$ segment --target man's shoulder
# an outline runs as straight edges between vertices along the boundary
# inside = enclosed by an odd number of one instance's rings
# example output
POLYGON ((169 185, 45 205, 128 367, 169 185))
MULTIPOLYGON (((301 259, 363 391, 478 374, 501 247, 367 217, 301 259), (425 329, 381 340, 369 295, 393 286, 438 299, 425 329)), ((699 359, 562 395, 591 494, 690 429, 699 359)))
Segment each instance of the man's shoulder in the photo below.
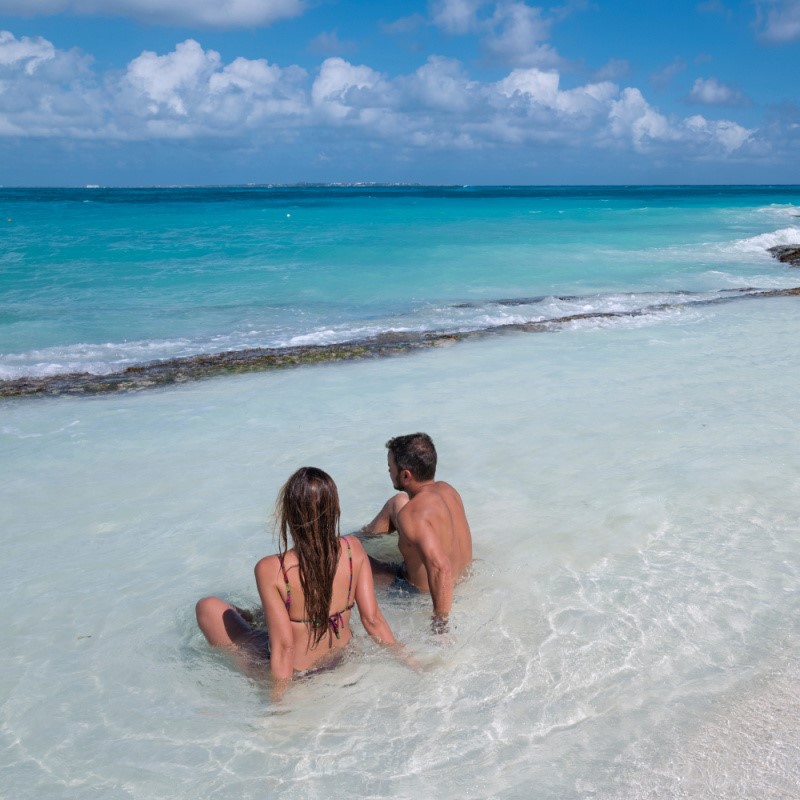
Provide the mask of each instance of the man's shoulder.
POLYGON ((446 505, 445 498, 445 493, 440 487, 440 482, 431 485, 431 490, 419 493, 410 499, 400 511, 398 515, 398 519, 415 517, 437 512, 446 505))
POLYGON ((444 481, 436 481, 437 494, 443 499, 448 498, 457 498, 460 502, 461 498, 460 493, 450 484, 444 481))

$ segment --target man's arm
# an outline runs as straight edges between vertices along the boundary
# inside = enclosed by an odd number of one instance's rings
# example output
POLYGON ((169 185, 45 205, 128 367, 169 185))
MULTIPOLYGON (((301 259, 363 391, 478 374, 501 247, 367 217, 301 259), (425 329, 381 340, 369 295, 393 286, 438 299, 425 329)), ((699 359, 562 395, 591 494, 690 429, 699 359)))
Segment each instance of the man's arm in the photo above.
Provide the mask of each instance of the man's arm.
POLYGON ((369 523, 361 528, 359 533, 368 536, 375 536, 395 532, 397 529, 397 516, 399 512, 409 501, 408 495, 404 492, 400 492, 389 499, 375 518, 369 523))
POLYGON ((452 606, 453 592, 453 576, 450 561, 442 549, 439 537, 427 514, 411 514, 407 512, 401 521, 403 535, 417 547, 426 570, 430 592, 433 602, 433 632, 443 632, 452 606))

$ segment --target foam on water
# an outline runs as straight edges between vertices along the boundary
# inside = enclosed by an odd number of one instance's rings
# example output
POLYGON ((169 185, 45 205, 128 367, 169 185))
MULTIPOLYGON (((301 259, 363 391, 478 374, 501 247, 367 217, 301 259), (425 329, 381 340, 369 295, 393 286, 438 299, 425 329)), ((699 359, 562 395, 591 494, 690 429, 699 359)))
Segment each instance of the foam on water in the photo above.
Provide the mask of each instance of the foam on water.
POLYGON ((0 454, 6 480, 0 488, 0 527, 4 532, 0 576, 7 599, 0 639, 0 684, 5 699, 0 716, 0 764, 9 796, 63 798, 396 797, 499 798, 792 797, 800 783, 796 724, 800 603, 800 460, 795 417, 800 360, 796 298, 714 306, 696 318, 653 327, 564 331, 559 336, 505 337, 393 359, 210 381, 172 390, 83 401, 64 399, 5 403, 0 454), (345 531, 364 523, 389 493, 382 443, 393 433, 429 429, 440 449, 440 474, 461 489, 473 526, 477 561, 472 578, 458 589, 450 640, 444 645, 426 634, 430 602, 412 595, 381 593, 382 608, 393 628, 432 669, 417 677, 360 636, 342 668, 293 686, 283 706, 271 707, 265 690, 208 649, 193 623, 193 600, 210 592, 254 604, 253 563, 275 546, 264 523, 279 485, 301 463, 316 463, 333 473, 341 489, 345 531))
POLYGON ((792 226, 771 232, 762 234, 737 241, 733 243, 732 248, 735 251, 750 254, 759 254, 763 255, 768 248, 780 245, 800 245, 800 227, 795 226, 792 226))
MULTIPOLYGON (((78 373, 105 375, 120 372, 133 365, 201 355, 259 348, 276 349, 361 342, 392 334, 457 333, 481 331, 538 323, 565 323, 583 328, 656 324, 680 316, 693 307, 731 298, 724 290, 718 291, 629 292, 579 296, 560 296, 491 300, 481 303, 465 303, 438 305, 426 304, 408 313, 374 320, 368 325, 342 323, 288 336, 285 331, 246 330, 205 338, 115 343, 69 345, 4 355, 5 365, 0 365, 0 380, 78 373)), ((722 273, 714 275, 743 290, 751 288, 750 281, 722 273)), ((765 275, 761 286, 780 289, 786 281, 765 275)))
POLYGON ((783 219, 788 218, 792 219, 800 217, 800 206, 787 203, 773 203, 767 206, 755 209, 756 213, 762 214, 766 216, 772 216, 778 219, 783 219))
MULTIPOLYGON (((696 266, 712 263, 718 263, 744 270, 740 278, 749 281, 751 285, 762 285, 755 283, 755 277, 745 277, 754 267, 762 269, 766 266, 775 267, 775 262, 768 248, 780 245, 800 245, 800 227, 790 226, 750 237, 711 241, 671 244, 664 247, 639 252, 639 258, 662 264, 688 264, 696 266)), ((609 251, 619 258, 630 257, 630 253, 619 251, 609 251)), ((694 284, 690 283, 684 288, 691 289, 694 284)), ((680 271, 679 276, 685 279, 684 273, 680 271)))

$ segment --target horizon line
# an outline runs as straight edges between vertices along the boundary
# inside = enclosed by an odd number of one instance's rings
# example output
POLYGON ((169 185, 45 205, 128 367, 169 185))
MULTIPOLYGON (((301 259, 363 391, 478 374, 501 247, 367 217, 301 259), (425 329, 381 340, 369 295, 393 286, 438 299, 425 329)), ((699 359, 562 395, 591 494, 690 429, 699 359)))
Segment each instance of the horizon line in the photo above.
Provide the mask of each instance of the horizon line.
POLYGON ((535 188, 539 189, 560 188, 709 188, 717 187, 728 188, 740 187, 761 188, 787 188, 800 187, 800 183, 587 183, 565 183, 561 184, 545 183, 433 183, 390 181, 297 181, 299 182, 227 183, 121 184, 18 184, 8 185, 0 184, 0 191, 12 189, 66 189, 90 191, 116 189, 272 189, 295 188, 436 188, 459 189, 482 188, 535 188))

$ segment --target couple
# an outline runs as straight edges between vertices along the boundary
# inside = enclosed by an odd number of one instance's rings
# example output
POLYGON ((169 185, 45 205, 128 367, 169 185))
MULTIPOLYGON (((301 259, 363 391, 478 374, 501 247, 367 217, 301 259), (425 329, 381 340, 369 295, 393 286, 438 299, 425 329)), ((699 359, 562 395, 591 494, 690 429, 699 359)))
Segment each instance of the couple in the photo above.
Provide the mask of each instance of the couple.
POLYGON ((264 611, 267 631, 252 627, 248 614, 217 597, 202 598, 196 606, 197 622, 211 646, 232 649, 245 667, 268 656, 275 697, 280 698, 295 673, 334 665, 350 639, 350 610, 357 604, 364 628, 377 643, 395 649, 399 648, 375 598, 373 574, 385 585, 398 578, 432 595, 434 631, 444 632, 452 602, 453 586, 472 561, 471 535, 460 496, 449 484, 434 480, 437 455, 432 441, 426 433, 395 437, 387 443, 389 472, 394 488, 401 492, 388 500, 379 514, 360 532, 369 536, 397 531, 399 548, 404 560, 400 568, 369 558, 357 537, 339 537, 339 503, 336 485, 326 472, 307 466, 294 473, 280 491, 277 502, 280 542, 278 554, 260 559, 254 570, 264 611), (290 533, 293 547, 287 548, 290 533))

